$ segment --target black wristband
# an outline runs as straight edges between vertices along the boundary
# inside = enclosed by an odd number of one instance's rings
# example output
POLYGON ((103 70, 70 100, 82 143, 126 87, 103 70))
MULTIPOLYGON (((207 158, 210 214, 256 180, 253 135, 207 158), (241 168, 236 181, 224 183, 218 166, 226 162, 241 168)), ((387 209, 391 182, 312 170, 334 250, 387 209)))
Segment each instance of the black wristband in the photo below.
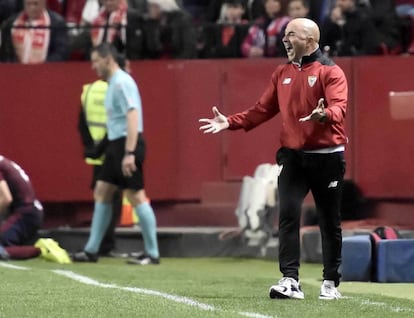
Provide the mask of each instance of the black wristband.
POLYGON ((124 155, 127 156, 131 155, 135 155, 135 151, 130 151, 126 150, 124 155))

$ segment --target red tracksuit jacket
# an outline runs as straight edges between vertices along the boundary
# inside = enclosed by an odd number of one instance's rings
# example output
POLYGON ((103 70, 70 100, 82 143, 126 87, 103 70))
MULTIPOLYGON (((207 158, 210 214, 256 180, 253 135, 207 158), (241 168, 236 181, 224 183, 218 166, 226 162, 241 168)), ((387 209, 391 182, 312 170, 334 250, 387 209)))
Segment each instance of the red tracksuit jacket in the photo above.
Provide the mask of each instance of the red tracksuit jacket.
POLYGON ((255 105, 247 110, 228 117, 230 131, 243 128, 247 131, 268 120, 280 112, 283 126, 280 138, 281 146, 299 150, 314 150, 331 147, 347 143, 344 121, 346 112, 348 91, 346 78, 341 68, 335 64, 318 49, 312 55, 303 57, 301 66, 293 63, 278 65, 271 78, 269 85, 255 105), (311 121, 299 122, 299 118, 309 115, 317 105, 320 98, 324 98, 325 109, 328 119, 322 123, 311 121))

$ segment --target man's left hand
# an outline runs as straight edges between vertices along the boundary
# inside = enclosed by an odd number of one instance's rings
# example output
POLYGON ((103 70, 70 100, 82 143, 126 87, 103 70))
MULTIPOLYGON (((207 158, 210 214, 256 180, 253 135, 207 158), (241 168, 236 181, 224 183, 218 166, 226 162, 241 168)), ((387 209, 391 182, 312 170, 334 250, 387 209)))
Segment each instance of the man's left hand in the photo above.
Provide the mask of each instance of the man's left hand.
POLYGON ((311 113, 311 114, 305 117, 300 118, 299 120, 300 122, 309 121, 309 120, 321 122, 326 118, 326 114, 324 104, 324 99, 322 98, 320 98, 316 107, 311 113))

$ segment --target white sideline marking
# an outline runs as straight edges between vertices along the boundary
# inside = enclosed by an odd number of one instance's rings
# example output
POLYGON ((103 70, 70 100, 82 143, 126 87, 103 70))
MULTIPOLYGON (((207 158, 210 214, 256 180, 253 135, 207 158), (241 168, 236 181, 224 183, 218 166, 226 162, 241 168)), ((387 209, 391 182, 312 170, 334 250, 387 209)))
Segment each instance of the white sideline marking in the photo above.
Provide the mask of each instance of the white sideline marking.
POLYGON ((186 297, 177 296, 164 293, 157 291, 146 289, 134 287, 124 287, 113 284, 103 284, 99 282, 88 277, 77 274, 71 271, 61 270, 53 270, 54 273, 65 276, 69 278, 85 284, 90 285, 96 286, 104 288, 111 288, 123 290, 142 294, 159 296, 179 303, 183 303, 192 306, 198 307, 204 310, 214 311, 215 309, 214 307, 209 305, 197 302, 186 297))
MULTIPOLYGON (((84 284, 105 288, 111 288, 149 295, 153 295, 161 297, 180 303, 196 307, 203 310, 212 311, 221 311, 221 309, 216 307, 193 300, 187 297, 173 295, 152 290, 134 287, 124 287, 113 284, 109 284, 101 283, 89 277, 77 274, 71 271, 63 270, 51 270, 56 274, 64 276, 84 284)), ((414 312, 414 310, 407 308, 391 306, 385 303, 367 300, 360 300, 354 297, 344 296, 342 299, 359 300, 362 305, 381 307, 394 312, 414 312)), ((270 316, 258 313, 242 312, 235 312, 238 314, 245 317, 254 318, 277 318, 277 316, 270 316)), ((30 270, 32 268, 14 265, 6 262, 0 262, 0 267, 19 270, 30 270)))
POLYGON ((4 262, 0 262, 0 266, 7 268, 21 270, 28 270, 31 268, 20 266, 15 265, 4 262))
MULTIPOLYGON (((119 286, 115 284, 104 284, 97 281, 86 276, 80 275, 75 273, 71 271, 63 270, 51 270, 56 274, 64 276, 84 284, 91 285, 104 288, 112 288, 141 294, 158 296, 178 303, 182 303, 187 305, 196 307, 203 310, 210 311, 220 311, 220 309, 213 306, 196 301, 186 297, 169 294, 153 290, 135 287, 125 287, 119 286)), ((253 318, 276 318, 278 317, 264 315, 256 313, 239 312, 237 313, 243 316, 253 318)))
POLYGON ((104 288, 120 288, 116 285, 112 284, 104 284, 85 276, 79 275, 71 271, 63 270, 52 270, 52 272, 53 272, 60 275, 65 276, 74 280, 85 284, 90 285, 96 286, 104 288))

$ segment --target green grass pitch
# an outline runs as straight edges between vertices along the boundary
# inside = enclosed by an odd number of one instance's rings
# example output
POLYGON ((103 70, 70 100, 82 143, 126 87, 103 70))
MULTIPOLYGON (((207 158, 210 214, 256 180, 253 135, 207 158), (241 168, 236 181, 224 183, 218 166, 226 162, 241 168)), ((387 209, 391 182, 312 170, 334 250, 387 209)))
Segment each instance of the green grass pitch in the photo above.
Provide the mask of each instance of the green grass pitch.
POLYGON ((24 261, 0 262, 1 285, 0 290, 0 317, 128 317, 171 317, 190 318, 205 317, 299 318, 316 317, 343 318, 414 317, 414 284, 385 284, 354 282, 343 282, 339 288, 345 298, 334 301, 323 301, 318 299, 322 268, 320 264, 302 264, 301 271, 302 288, 305 294, 305 300, 271 300, 268 295, 268 288, 280 278, 277 263, 269 260, 234 258, 163 258, 160 266, 137 266, 125 264, 125 260, 119 259, 101 258, 97 264, 77 264, 61 265, 39 259, 24 261))

